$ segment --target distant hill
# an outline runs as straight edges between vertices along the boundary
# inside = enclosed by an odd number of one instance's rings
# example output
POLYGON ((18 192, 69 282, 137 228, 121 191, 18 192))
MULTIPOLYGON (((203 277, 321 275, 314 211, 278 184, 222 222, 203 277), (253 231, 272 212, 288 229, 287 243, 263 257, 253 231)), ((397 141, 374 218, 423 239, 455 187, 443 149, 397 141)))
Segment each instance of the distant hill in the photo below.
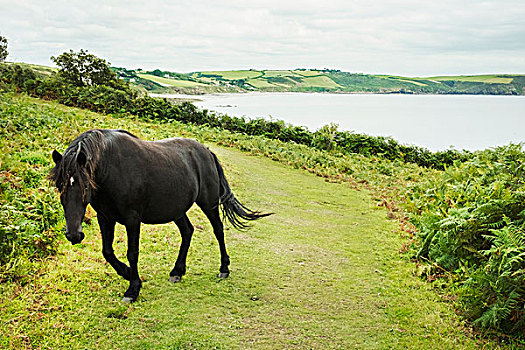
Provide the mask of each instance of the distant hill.
POLYGON ((133 85, 151 92, 164 93, 178 93, 197 94, 220 92, 241 92, 252 91, 275 92, 330 92, 353 93, 394 93, 417 94, 478 94, 501 95, 525 95, 525 75, 502 74, 498 75, 450 76, 423 77, 419 78, 388 75, 376 75, 344 72, 337 70, 312 70, 306 69, 284 70, 253 70, 193 72, 188 74, 157 70, 152 71, 132 70, 121 68, 113 68, 120 78, 127 80, 133 85))
MULTIPOLYGON (((389 75, 377 75, 345 72, 325 69, 321 70, 302 69, 286 70, 261 70, 209 71, 186 73, 181 73, 159 70, 147 71, 140 69, 132 70, 124 68, 112 67, 120 78, 129 82, 134 88, 145 92, 194 94, 259 91, 264 92, 328 92, 351 93, 385 93, 420 94, 472 94, 495 95, 525 95, 525 74, 504 74, 459 76, 407 77, 389 75)), ((16 63, 31 68, 40 75, 51 75, 57 69, 52 67, 21 63, 16 63)))

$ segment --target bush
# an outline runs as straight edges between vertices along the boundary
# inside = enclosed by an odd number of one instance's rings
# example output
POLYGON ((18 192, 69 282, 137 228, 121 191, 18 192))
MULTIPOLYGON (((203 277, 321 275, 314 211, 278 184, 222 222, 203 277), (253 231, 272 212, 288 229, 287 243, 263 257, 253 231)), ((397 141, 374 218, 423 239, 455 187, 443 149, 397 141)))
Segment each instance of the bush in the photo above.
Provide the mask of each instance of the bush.
POLYGON ((414 187, 410 192, 408 207, 412 214, 412 220, 422 237, 417 257, 428 259, 453 274, 455 280, 459 281, 460 302, 465 313, 481 327, 493 327, 505 332, 525 331, 525 285, 524 281, 525 237, 525 153, 520 145, 510 145, 478 153, 470 160, 450 167, 440 175, 419 186, 414 187))

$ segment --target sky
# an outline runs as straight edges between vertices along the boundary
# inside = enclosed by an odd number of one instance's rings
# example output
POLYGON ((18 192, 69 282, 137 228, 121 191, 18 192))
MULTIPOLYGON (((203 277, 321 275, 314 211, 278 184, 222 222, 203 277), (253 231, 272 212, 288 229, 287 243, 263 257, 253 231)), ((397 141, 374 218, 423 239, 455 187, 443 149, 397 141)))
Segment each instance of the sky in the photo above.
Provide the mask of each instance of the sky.
POLYGON ((219 70, 260 69, 329 68, 358 73, 393 74, 408 76, 424 76, 499 73, 525 73, 525 0, 478 1, 448 0, 438 1, 404 0, 387 1, 275 0, 228 1, 172 0, 125 1, 99 0, 84 1, 0 0, 0 35, 8 39, 8 61, 23 62, 53 66, 49 58, 67 51, 84 49, 107 60, 113 66, 149 70, 158 69, 179 72, 219 70))

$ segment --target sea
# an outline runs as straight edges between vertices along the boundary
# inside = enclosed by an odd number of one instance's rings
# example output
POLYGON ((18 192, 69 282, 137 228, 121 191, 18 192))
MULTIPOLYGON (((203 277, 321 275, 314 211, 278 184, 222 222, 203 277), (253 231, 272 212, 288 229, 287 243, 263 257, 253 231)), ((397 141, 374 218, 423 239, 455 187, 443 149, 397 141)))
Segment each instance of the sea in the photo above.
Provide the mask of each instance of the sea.
POLYGON ((479 150, 514 143, 525 142, 525 96, 457 95, 363 94, 304 93, 253 93, 194 95, 152 95, 158 97, 191 99, 197 107, 232 116, 278 120, 297 126, 304 126, 313 132, 324 125, 332 123, 339 125, 337 129, 370 135, 391 137, 403 144, 421 146, 433 151, 444 150, 451 148, 459 150, 479 150))

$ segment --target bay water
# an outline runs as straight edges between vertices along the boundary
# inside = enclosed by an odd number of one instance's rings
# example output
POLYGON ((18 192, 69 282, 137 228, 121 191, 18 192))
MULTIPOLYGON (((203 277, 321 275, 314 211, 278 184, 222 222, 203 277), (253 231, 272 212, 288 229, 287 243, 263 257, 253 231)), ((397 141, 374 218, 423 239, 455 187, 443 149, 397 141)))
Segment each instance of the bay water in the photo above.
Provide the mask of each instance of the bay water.
POLYGON ((377 136, 389 136, 404 144, 418 145, 434 151, 452 148, 458 149, 477 150, 513 143, 525 142, 525 96, 448 95, 359 94, 301 93, 241 93, 237 94, 183 95, 154 95, 164 97, 198 99, 193 102, 198 107, 234 116, 280 120, 296 126, 304 126, 313 131, 326 124, 333 123, 338 124, 338 129, 377 136))

